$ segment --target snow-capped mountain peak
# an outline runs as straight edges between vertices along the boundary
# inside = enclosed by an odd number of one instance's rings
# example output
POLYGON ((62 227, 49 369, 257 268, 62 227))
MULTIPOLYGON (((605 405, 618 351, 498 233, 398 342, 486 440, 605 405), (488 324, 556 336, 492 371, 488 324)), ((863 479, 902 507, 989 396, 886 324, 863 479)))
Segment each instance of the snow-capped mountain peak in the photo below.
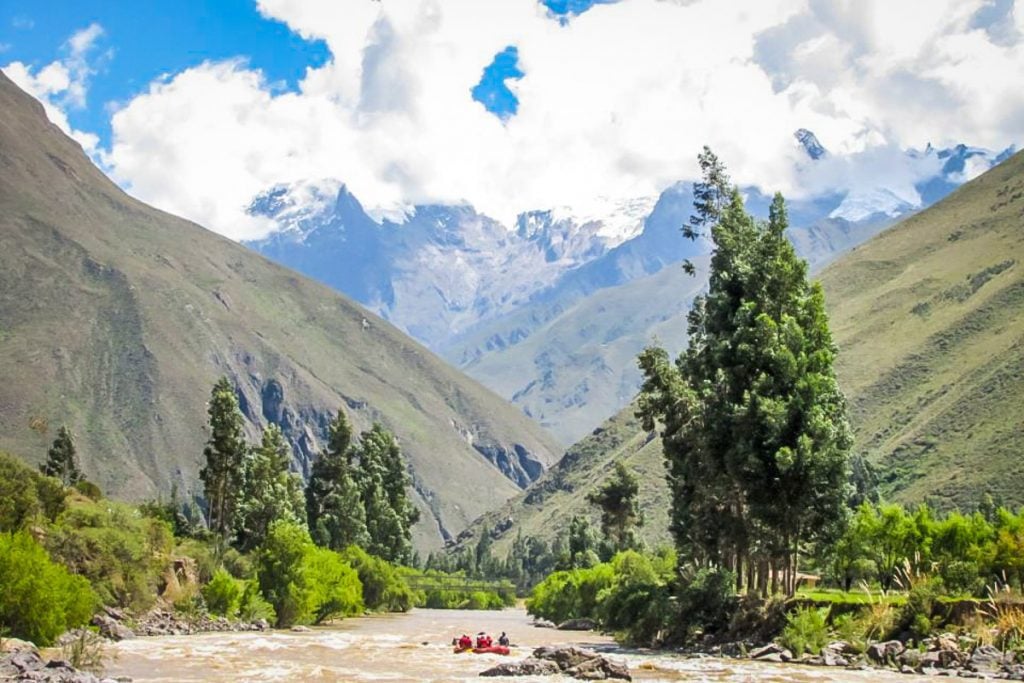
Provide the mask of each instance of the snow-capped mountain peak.
POLYGON ((800 128, 793 134, 803 147, 808 156, 813 160, 820 159, 828 154, 827 150, 820 142, 812 131, 804 128, 800 128))

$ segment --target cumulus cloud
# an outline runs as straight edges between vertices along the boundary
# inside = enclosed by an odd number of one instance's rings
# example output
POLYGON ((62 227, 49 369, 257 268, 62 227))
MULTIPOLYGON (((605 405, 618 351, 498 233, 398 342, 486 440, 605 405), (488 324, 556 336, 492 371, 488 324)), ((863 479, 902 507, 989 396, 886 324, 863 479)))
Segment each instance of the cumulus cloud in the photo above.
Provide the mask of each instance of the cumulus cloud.
MULTIPOLYGON (((728 164, 736 181, 798 196, 821 190, 841 171, 829 171, 812 185, 802 171, 805 159, 791 135, 800 126, 813 130, 838 160, 864 154, 872 170, 902 148, 963 142, 997 148, 1019 141, 1024 129, 1024 42, 1024 0, 1011 4, 976 0, 885 1, 767 0, 762 2, 635 0, 603 5, 561 23, 535 0, 483 4, 475 0, 258 0, 259 11, 305 37, 326 41, 332 59, 308 71, 295 92, 281 92, 243 60, 203 64, 157 81, 114 114, 112 144, 104 160, 119 182, 143 199, 236 238, 258 237, 274 227, 244 212, 254 195, 275 184, 325 178, 341 180, 377 215, 399 215, 417 203, 468 203, 507 223, 520 211, 567 205, 586 215, 619 200, 649 196, 695 173, 695 153, 709 143, 728 164), (470 96, 484 69, 508 45, 517 48, 523 78, 506 82, 519 101, 518 112, 503 122, 470 96)), ((905 190, 920 169, 891 173, 905 190)))
MULTIPOLYGON (((98 23, 94 23, 74 33, 62 46, 63 57, 35 70, 29 65, 16 61, 3 66, 4 73, 21 88, 35 97, 42 103, 49 119, 63 131, 80 143, 91 156, 97 155, 98 137, 91 133, 76 130, 70 125, 66 112, 68 108, 85 108, 89 81, 96 72, 93 54, 97 41, 103 34, 103 29, 98 23)), ((108 52, 101 59, 109 56, 108 52)))

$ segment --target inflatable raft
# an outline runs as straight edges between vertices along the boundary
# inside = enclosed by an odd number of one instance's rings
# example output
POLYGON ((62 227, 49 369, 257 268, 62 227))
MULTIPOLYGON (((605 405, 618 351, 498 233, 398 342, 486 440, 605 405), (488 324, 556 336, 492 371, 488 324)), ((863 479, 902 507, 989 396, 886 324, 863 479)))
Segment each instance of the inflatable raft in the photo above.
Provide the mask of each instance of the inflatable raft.
POLYGON ((490 647, 482 648, 472 647, 474 648, 454 648, 454 653, 457 654, 465 653, 484 654, 510 655, 510 648, 506 646, 495 645, 490 647))

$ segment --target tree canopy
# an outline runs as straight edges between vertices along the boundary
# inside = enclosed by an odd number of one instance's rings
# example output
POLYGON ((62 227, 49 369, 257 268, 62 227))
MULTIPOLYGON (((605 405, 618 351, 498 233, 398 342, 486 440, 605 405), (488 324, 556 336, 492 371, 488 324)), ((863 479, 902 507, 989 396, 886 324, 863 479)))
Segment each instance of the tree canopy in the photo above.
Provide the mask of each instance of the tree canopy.
POLYGON ((671 529, 682 558, 735 571, 738 581, 767 592, 767 582, 781 578, 789 592, 795 589, 797 550, 802 543, 836 536, 846 516, 848 455, 852 442, 844 397, 836 382, 833 366, 836 351, 830 335, 822 290, 807 280, 807 268, 784 235, 788 222, 783 196, 776 194, 766 223, 749 216, 737 188, 728 188, 724 167, 706 147, 699 159, 705 177, 695 188, 695 212, 688 235, 709 228, 713 249, 707 293, 695 299, 688 318, 688 347, 673 363, 664 348, 648 347, 638 359, 645 378, 637 411, 647 430, 661 424, 668 479, 672 493, 671 529))

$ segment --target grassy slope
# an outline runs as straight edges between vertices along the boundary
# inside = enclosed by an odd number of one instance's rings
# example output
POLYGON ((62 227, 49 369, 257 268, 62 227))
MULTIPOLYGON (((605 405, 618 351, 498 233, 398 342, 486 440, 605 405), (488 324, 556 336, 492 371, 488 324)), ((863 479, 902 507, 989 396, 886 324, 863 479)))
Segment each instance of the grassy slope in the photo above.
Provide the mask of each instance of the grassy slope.
POLYGON ((156 210, 125 195, 89 162, 78 146, 45 120, 41 107, 0 74, 0 418, 0 448, 40 462, 58 423, 67 422, 76 434, 85 472, 111 494, 137 499, 167 492, 172 481, 194 489, 204 437, 205 402, 215 377, 226 373, 241 387, 253 437, 268 414, 288 423, 293 439, 316 448, 327 412, 343 404, 361 429, 378 419, 398 434, 409 458, 424 519, 417 528, 417 546, 425 549, 440 544, 439 524, 454 534, 475 517, 519 489, 470 445, 470 439, 514 452, 517 443, 547 466, 556 460, 558 448, 542 430, 507 403, 346 298, 191 223, 156 210), (28 427, 35 417, 50 422, 49 434, 40 435, 28 427), (280 384, 280 397, 275 397, 273 380, 280 384))
MULTIPOLYGON (((572 443, 591 431, 600 416, 613 415, 632 399, 641 378, 634 359, 638 350, 654 342, 676 350, 685 344, 685 330, 674 323, 686 314, 693 296, 704 286, 704 279, 687 276, 678 265, 670 265, 656 273, 631 281, 626 287, 613 287, 579 301, 562 314, 535 330, 528 338, 504 352, 485 355, 466 370, 500 394, 509 398, 560 440, 572 443), (666 306, 637 306, 667 291, 676 292, 676 297, 666 306)), ((705 256, 694 260, 700 268, 708 262, 705 256)))
MULTIPOLYGON (((934 207, 895 226, 835 262, 820 274, 828 299, 834 337, 840 349, 838 375, 850 402, 857 447, 879 470, 883 493, 889 498, 911 503, 929 497, 940 507, 971 506, 987 491, 1010 505, 1024 504, 1024 477, 1020 465, 1024 447, 1024 156, 1023 152, 965 186, 934 207)), ((606 477, 617 459, 624 458, 642 477, 641 504, 649 520, 643 535, 652 543, 667 542, 667 491, 664 485, 660 440, 641 432, 629 406, 570 449, 562 461, 525 492, 477 523, 491 526, 511 516, 516 522, 496 543, 500 555, 518 531, 547 538, 566 526, 572 513, 593 514, 584 497, 606 477)), ((686 321, 679 317, 661 323, 681 333, 686 321)))

